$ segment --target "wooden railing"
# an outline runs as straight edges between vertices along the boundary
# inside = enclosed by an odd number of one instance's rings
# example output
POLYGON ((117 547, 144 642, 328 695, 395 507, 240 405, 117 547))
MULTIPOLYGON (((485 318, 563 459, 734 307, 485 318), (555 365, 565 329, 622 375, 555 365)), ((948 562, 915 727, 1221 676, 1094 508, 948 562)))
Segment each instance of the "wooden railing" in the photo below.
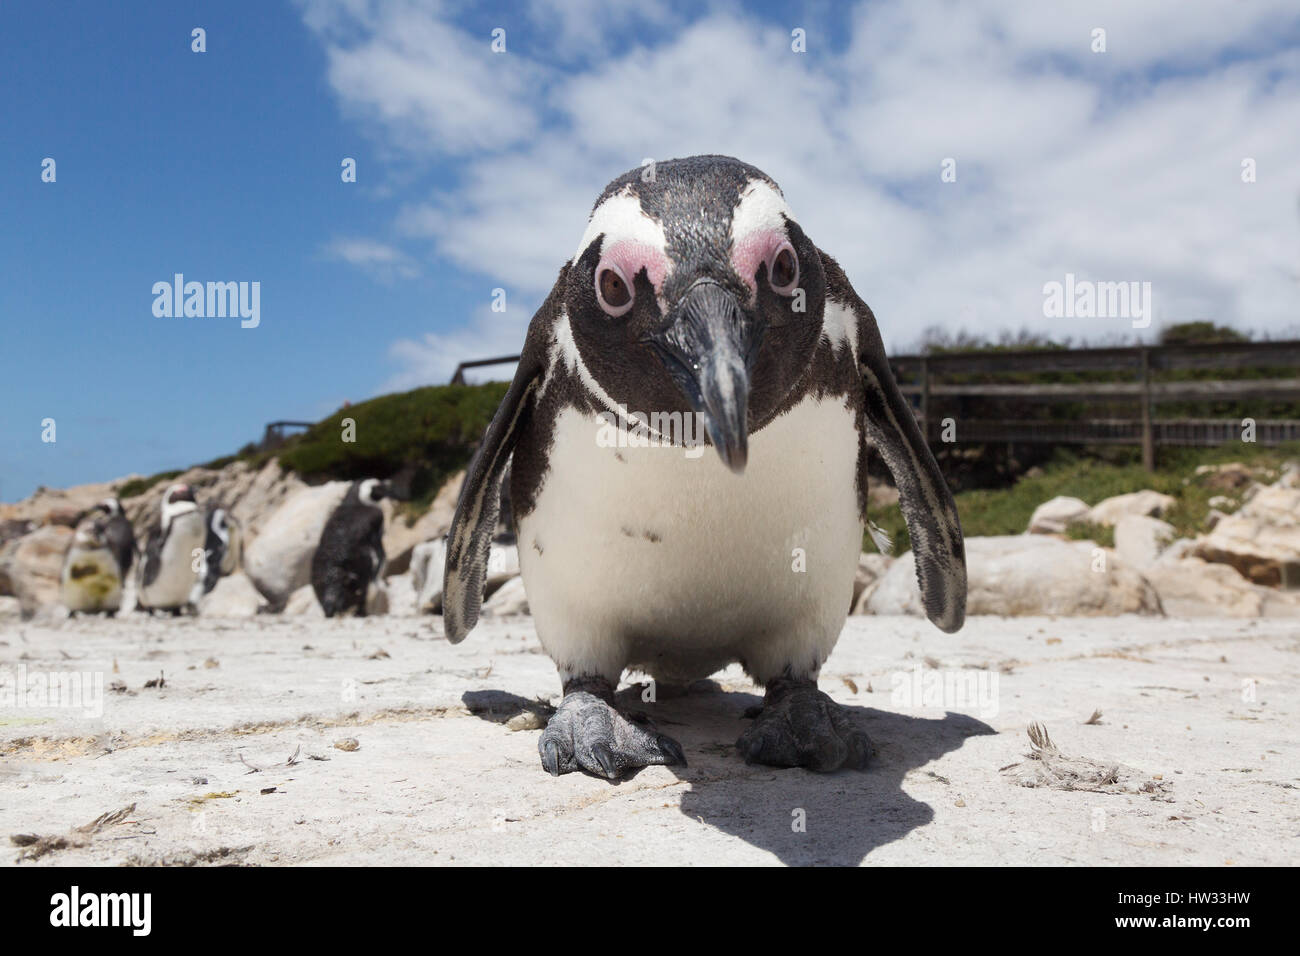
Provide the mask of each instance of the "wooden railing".
MULTIPOLYGON (((1077 444, 1141 444, 1144 466, 1153 468, 1157 445, 1211 446, 1242 438, 1242 421, 1234 419, 1159 419, 1154 410, 1161 403, 1258 400, 1300 402, 1300 339, 1272 342, 1138 346, 1113 348, 966 352, 946 354, 893 356, 890 361, 902 392, 913 400, 919 422, 930 441, 942 440, 942 418, 932 413, 936 404, 965 399, 1001 401, 1131 403, 1139 409, 1135 418, 1098 417, 1063 420, 1013 420, 962 415, 960 440, 964 442, 1007 442, 1077 444), (965 376, 999 376, 1026 373, 1101 373, 1117 374, 1121 380, 1044 383, 944 381, 965 376), (1293 377, 1156 380, 1152 374, 1180 370, 1240 371, 1247 369, 1286 369, 1299 373, 1293 377)), ((1254 440, 1267 446, 1300 439, 1300 419, 1257 419, 1254 440)), ((464 384, 464 369, 517 362, 518 355, 460 363, 451 382, 464 384)))

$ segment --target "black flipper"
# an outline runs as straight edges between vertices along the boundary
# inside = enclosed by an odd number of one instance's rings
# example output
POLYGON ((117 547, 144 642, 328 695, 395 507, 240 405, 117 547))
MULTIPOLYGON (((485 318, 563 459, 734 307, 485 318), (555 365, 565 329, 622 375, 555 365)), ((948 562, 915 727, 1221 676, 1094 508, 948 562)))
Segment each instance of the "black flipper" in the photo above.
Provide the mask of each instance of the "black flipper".
MULTIPOLYGON (((542 352, 530 334, 511 384, 499 407, 471 464, 461 488, 455 513, 448 537, 444 569, 443 616, 445 636, 452 643, 460 643, 476 624, 482 600, 489 551, 499 512, 501 484, 518 436, 517 428, 540 384, 544 369, 542 352)), ((549 298, 543 309, 552 305, 549 298)))
MULTIPOLYGON (((952 633, 964 624, 967 585, 963 536, 953 497, 922 434, 910 406, 897 386, 872 312, 852 288, 839 265, 830 256, 820 253, 827 282, 828 308, 835 302, 853 311, 857 321, 857 360, 865 395, 865 426, 868 439, 880 452, 900 492, 900 505, 910 533, 920 591, 927 616, 940 629, 952 633)), ((866 488, 866 474, 859 474, 860 487, 866 488)))

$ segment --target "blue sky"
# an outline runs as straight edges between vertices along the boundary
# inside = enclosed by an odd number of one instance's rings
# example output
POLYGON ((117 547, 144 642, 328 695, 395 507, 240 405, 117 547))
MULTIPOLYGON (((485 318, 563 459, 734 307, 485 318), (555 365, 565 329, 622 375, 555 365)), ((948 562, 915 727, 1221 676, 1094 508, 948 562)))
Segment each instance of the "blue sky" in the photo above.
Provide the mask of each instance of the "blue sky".
POLYGON ((0 12, 0 500, 15 501, 41 484, 59 486, 184 466, 235 451, 273 419, 319 419, 347 400, 446 379, 458 360, 514 350, 604 183, 644 160, 715 151, 739 155, 777 178, 808 233, 839 260, 877 313, 888 346, 907 348, 928 325, 989 333, 1016 328, 1095 339, 1135 334, 1125 323, 1065 322, 1042 315, 1042 285, 1065 275, 1154 283, 1158 324, 1204 316, 1276 335, 1296 332, 1300 263, 1300 16, 1289 3, 1036 5, 940 2, 782 5, 563 2, 479 4, 326 0, 208 3, 1 1, 0 12), (242 330, 237 319, 155 318, 151 286, 179 271, 191 280, 261 282, 261 325, 242 330), (956 157, 958 182, 940 183, 940 162, 956 157), (340 182, 342 158, 356 158, 358 183, 340 182), (207 53, 190 52, 190 30, 206 29, 207 53), (1258 163, 1258 182, 1240 182, 1242 158, 1258 163), (43 418, 57 420, 57 443, 40 442, 43 418), (494 27, 506 29, 506 54, 489 50, 494 27), (1107 29, 1107 52, 1090 50, 1091 30, 1107 29), (44 157, 56 159, 57 183, 40 181, 44 157), (488 308, 496 287, 508 294, 504 316, 488 308), (806 30, 807 52, 791 51, 791 29, 806 30))

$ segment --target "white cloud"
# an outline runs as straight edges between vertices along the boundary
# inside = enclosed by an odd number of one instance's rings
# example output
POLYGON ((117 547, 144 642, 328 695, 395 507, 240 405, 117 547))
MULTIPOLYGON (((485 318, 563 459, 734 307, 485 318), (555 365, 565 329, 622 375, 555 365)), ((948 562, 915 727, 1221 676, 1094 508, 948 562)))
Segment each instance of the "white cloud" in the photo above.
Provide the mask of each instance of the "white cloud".
MULTIPOLYGON (((426 385, 447 383, 461 361, 517 354, 524 337, 531 313, 509 307, 505 313, 494 313, 488 305, 476 312, 469 326, 449 334, 427 333, 418 340, 401 338, 390 346, 389 356, 401 369, 388 379, 381 388, 382 392, 400 391, 426 385)), ((513 373, 514 365, 503 365, 466 372, 465 379, 470 382, 508 379, 513 373)))
POLYGON ((380 281, 390 282, 398 278, 412 278, 418 274, 418 270, 408 255, 394 246, 366 237, 340 237, 330 241, 324 248, 324 255, 329 259, 345 262, 360 269, 380 281))
MULTIPOLYGON (((1021 4, 891 0, 857 7, 841 52, 828 51, 813 33, 807 54, 791 53, 789 28, 724 7, 682 26, 657 5, 634 23, 674 23, 644 42, 575 63, 535 39, 492 61, 485 38, 464 34, 443 10, 402 5, 381 15, 358 3, 317 3, 304 15, 330 52, 330 79, 347 111, 372 115, 382 145, 449 161, 456 188, 410 199, 396 215, 395 233, 464 270, 540 301, 576 242, 602 185, 643 160, 712 152, 735 154, 778 180, 807 233, 839 260, 876 313, 889 347, 909 347, 925 325, 993 334, 1004 328, 1099 338, 1133 333, 1127 321, 1044 319, 1042 285, 1072 272, 1083 279, 1152 281, 1158 322, 1207 317, 1269 332, 1294 326, 1300 265, 1300 52, 1284 42, 1300 30, 1300 16, 1288 2, 1021 4), (958 182, 940 182, 940 162, 957 159, 958 182), (1107 29, 1107 53, 1091 52, 1091 30, 1107 29), (1241 161, 1257 162, 1258 182, 1241 182, 1241 161)), ((525 326, 484 322, 481 317, 462 330, 403 345, 395 354, 409 368, 449 375, 457 360, 517 349, 525 326)), ((584 3, 562 19, 551 0, 536 0, 529 12, 566 44, 594 44, 604 32, 626 28, 613 5, 584 3)))

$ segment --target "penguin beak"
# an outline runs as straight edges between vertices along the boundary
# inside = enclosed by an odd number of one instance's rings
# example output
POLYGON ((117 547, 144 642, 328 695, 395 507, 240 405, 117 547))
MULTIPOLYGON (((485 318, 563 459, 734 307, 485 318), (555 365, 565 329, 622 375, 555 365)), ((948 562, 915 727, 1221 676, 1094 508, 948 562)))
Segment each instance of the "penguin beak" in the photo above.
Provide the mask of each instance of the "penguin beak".
POLYGON ((736 474, 743 474, 747 461, 747 424, 751 369, 766 327, 741 309, 735 297, 712 279, 698 280, 680 301, 672 323, 648 338, 696 415, 703 415, 708 434, 725 465, 736 474))

